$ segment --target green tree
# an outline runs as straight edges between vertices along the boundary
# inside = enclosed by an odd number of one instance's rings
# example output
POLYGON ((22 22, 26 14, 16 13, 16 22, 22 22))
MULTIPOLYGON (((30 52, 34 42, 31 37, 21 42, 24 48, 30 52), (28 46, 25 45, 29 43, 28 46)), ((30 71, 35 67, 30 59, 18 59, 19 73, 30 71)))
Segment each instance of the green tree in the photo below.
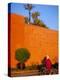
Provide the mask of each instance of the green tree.
POLYGON ((43 21, 39 19, 40 13, 38 12, 33 12, 32 14, 33 24, 43 27, 48 28, 44 23, 43 21))
POLYGON ((40 13, 38 12, 33 12, 32 15, 32 17, 34 24, 38 24, 39 21, 38 16, 40 16, 40 13))
POLYGON ((25 7, 25 9, 29 11, 29 24, 31 20, 31 11, 33 7, 33 5, 31 4, 27 4, 23 6, 25 7))
POLYGON ((24 63, 30 58, 30 54, 28 50, 25 48, 20 48, 16 50, 16 52, 15 57, 18 62, 19 60, 20 65, 20 69, 23 69, 23 65, 26 65, 24 63))

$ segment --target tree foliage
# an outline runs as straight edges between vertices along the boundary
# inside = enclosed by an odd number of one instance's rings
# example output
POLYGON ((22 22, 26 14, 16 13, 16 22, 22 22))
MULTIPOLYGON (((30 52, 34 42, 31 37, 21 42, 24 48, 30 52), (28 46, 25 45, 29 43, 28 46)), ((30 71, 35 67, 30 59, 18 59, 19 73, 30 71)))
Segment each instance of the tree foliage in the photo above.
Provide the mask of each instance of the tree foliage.
POLYGON ((41 20, 37 17, 41 15, 40 14, 39 12, 33 12, 32 15, 33 23, 37 25, 39 25, 40 21, 41 20))
POLYGON ((39 24, 41 27, 48 28, 46 25, 45 23, 44 25, 44 23, 41 19, 39 24))
POLYGON ((32 15, 32 17, 34 20, 38 18, 39 15, 40 17, 40 13, 38 12, 33 12, 32 15))
POLYGON ((33 7, 32 4, 28 4, 24 5, 24 8, 29 11, 29 24, 31 20, 31 11, 33 7))
POLYGON ((26 4, 24 5, 25 9, 30 10, 31 10, 33 6, 31 5, 33 4, 26 4))
POLYGON ((30 58, 30 54, 28 50, 25 48, 20 48, 16 50, 16 55, 15 56, 17 61, 21 62, 19 63, 24 63, 26 61, 30 58))
POLYGON ((32 14, 33 24, 43 27, 48 28, 48 27, 42 22, 43 21, 38 18, 40 15, 40 13, 38 12, 33 12, 32 14))
POLYGON ((40 20, 39 15, 40 17, 40 12, 36 11, 36 12, 31 13, 31 11, 34 6, 31 4, 26 4, 25 3, 24 8, 29 11, 29 17, 25 17, 25 23, 28 23, 26 24, 31 23, 35 25, 37 25, 43 27, 48 28, 42 20, 40 20), (31 21, 31 16, 33 21, 32 23, 31 21))

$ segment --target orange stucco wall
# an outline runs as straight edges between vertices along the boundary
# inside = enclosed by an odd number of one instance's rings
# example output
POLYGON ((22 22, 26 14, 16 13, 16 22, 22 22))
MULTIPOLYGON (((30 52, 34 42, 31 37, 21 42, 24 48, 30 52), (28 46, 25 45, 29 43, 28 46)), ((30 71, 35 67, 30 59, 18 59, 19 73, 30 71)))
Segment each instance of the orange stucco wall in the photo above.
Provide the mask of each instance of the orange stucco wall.
POLYGON ((31 65, 32 63, 37 64, 37 63, 41 63, 41 60, 45 57, 43 56, 49 55, 51 59, 51 60, 53 64, 56 60, 57 62, 58 56, 58 32, 53 30, 47 29, 40 27, 28 24, 25 24, 24 22, 24 18, 25 17, 14 14, 10 14, 11 16, 11 24, 10 29, 11 27, 10 38, 10 46, 11 54, 10 52, 11 56, 10 59, 11 57, 11 67, 16 67, 17 62, 15 58, 15 52, 17 48, 19 48, 24 47, 28 49, 31 54, 30 58, 26 63, 26 65, 31 65))

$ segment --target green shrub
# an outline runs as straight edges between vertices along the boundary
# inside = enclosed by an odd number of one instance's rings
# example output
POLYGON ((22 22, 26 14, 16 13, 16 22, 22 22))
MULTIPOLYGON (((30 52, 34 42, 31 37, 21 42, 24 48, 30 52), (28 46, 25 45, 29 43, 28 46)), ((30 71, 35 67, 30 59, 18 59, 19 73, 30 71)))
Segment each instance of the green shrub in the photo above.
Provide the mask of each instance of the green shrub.
POLYGON ((58 69, 58 63, 56 63, 52 65, 54 69, 55 68, 58 69))
POLYGON ((25 48, 20 48, 16 50, 16 52, 15 57, 17 61, 19 61, 19 63, 17 65, 17 67, 21 69, 25 68, 25 66, 24 62, 25 62, 30 58, 30 54, 28 50, 25 48))
POLYGON ((48 28, 43 22, 43 20, 42 22, 41 19, 39 24, 41 27, 48 28))
POLYGON ((38 12, 33 12, 32 15, 33 20, 38 19, 38 16, 40 16, 40 13, 38 12))
POLYGON ((37 25, 41 27, 48 28, 38 17, 40 16, 40 13, 38 12, 33 12, 32 14, 33 24, 37 25))
POLYGON ((25 48, 20 48, 16 50, 16 56, 15 54, 16 60, 17 60, 21 63, 24 63, 26 61, 28 61, 26 60, 30 58, 30 54, 28 50, 25 48))
POLYGON ((40 20, 39 19, 35 19, 34 21, 34 25, 35 24, 39 26, 40 24, 40 20))

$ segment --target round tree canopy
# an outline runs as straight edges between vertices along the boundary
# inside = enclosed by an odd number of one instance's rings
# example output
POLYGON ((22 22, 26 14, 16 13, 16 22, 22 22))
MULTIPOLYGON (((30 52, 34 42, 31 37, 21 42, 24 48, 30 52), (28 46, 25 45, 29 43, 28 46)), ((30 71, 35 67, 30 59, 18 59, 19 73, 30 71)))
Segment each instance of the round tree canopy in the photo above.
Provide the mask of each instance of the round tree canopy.
POLYGON ((28 50, 25 48, 20 48, 16 50, 16 56, 15 54, 16 60, 17 60, 21 63, 23 63, 29 59, 30 58, 30 54, 28 50))

